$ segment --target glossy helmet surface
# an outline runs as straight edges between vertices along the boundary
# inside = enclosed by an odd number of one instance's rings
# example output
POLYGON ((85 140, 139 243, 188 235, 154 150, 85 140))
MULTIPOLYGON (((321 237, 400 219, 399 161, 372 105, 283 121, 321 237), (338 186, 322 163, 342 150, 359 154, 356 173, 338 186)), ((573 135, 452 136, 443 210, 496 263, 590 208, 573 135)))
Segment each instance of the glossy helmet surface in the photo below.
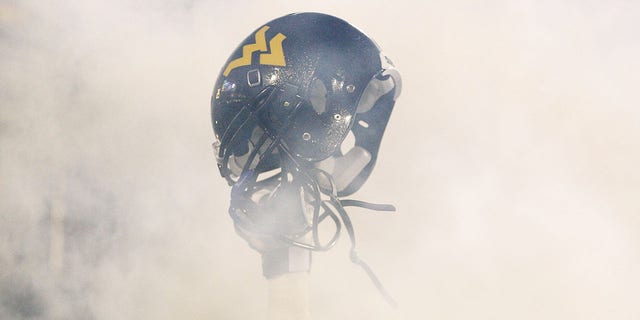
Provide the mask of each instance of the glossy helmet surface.
POLYGON ((363 33, 345 21, 329 15, 317 13, 299 13, 280 17, 261 26, 240 44, 224 65, 214 87, 211 102, 211 112, 215 138, 214 147, 221 175, 234 185, 247 171, 254 175, 291 166, 298 168, 319 167, 331 175, 343 177, 337 185, 339 196, 351 194, 359 189, 373 169, 382 137, 395 101, 401 90, 400 75, 374 42, 363 33), (351 132, 356 141, 347 152, 342 144, 351 132), (352 165, 354 159, 359 159, 359 165, 352 165))

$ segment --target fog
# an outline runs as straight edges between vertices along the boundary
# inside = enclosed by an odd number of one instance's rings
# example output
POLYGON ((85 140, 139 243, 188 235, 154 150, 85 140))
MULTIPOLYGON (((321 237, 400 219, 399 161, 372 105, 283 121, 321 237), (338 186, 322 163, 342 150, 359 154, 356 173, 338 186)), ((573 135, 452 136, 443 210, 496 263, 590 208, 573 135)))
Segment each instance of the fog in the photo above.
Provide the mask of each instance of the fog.
POLYGON ((629 1, 305 1, 68 1, 2 0, 0 10, 0 319, 263 319, 266 313, 266 282, 261 273, 260 257, 236 234, 227 212, 230 189, 218 173, 212 149, 209 101, 213 84, 222 66, 238 43, 264 22, 291 12, 312 11, 333 14, 350 22, 375 39, 403 75, 403 90, 388 126, 374 173, 354 198, 396 205, 396 214, 379 214, 356 208, 350 210, 358 241, 358 250, 397 301, 399 309, 389 308, 362 270, 348 261, 349 243, 345 233, 332 251, 315 254, 311 274, 311 312, 314 319, 640 319, 640 197, 640 109, 640 21, 640 4, 629 1))

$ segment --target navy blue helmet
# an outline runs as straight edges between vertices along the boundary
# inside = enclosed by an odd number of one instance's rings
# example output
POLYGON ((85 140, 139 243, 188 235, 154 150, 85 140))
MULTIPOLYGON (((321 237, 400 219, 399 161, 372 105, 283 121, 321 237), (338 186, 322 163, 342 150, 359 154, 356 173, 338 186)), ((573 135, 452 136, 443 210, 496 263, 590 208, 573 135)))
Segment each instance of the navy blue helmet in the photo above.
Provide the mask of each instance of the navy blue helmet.
POLYGON ((381 140, 390 115, 401 88, 400 76, 389 59, 384 55, 374 41, 352 25, 336 17, 317 13, 299 13, 278 18, 260 27, 241 43, 225 64, 215 85, 211 101, 213 126, 220 172, 231 184, 235 183, 245 169, 257 174, 283 167, 283 162, 292 161, 304 167, 331 158, 344 157, 342 143, 351 131, 355 140, 353 147, 360 154, 365 154, 368 159, 356 172, 351 171, 338 192, 342 197, 358 190, 366 180, 374 167, 381 140))
POLYGON ((242 41, 223 66, 213 89, 211 111, 215 140, 213 144, 220 173, 232 187, 229 213, 233 219, 238 233, 248 239, 263 239, 258 246, 253 240, 254 249, 264 250, 264 242, 276 246, 295 246, 311 250, 326 250, 334 246, 343 224, 352 240, 351 260, 365 269, 381 291, 387 296, 372 272, 356 255, 353 227, 344 207, 358 206, 376 210, 393 210, 393 206, 340 199, 357 191, 369 177, 375 164, 381 141, 395 102, 401 92, 401 79, 397 70, 372 39, 345 21, 329 15, 317 13, 298 13, 280 17, 261 26, 242 41), (324 221, 333 221, 335 233, 324 244, 320 240, 317 226, 324 221))

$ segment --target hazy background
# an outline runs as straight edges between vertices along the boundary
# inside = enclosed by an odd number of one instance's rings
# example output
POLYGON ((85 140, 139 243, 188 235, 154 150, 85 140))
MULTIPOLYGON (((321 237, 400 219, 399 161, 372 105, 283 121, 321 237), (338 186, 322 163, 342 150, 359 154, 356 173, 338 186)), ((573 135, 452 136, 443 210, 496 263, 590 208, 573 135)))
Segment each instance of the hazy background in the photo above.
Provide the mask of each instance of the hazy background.
POLYGON ((370 264, 400 305, 400 310, 389 309, 363 271, 349 262, 346 235, 334 250, 314 256, 310 299, 315 319, 638 319, 640 291, 640 141, 640 3, 631 1, 208 1, 86 1, 0 0, 0 319, 261 319, 266 313, 266 283, 262 277, 259 258, 234 231, 227 211, 229 188, 218 173, 211 148, 209 97, 219 70, 237 44, 261 24, 292 11, 318 11, 343 17, 373 37, 393 60, 403 75, 403 90, 385 135, 376 171, 356 198, 397 205, 397 215, 372 214, 358 208, 352 210, 361 257, 370 264))

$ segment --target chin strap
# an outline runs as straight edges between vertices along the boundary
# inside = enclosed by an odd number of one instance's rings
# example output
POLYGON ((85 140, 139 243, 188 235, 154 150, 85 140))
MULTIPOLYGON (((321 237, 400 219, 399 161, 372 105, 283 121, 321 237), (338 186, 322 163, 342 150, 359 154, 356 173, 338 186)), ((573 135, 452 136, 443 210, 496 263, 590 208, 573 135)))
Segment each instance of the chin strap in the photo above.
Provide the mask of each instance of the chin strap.
MULTIPOLYGON (((392 308, 397 308, 397 304, 382 284, 369 265, 362 260, 358 255, 356 251, 356 241, 354 228, 350 218, 344 207, 360 207, 366 209, 377 211, 388 211, 392 212, 396 210, 393 205, 385 204, 377 204, 356 200, 346 199, 342 200, 338 198, 337 189, 334 183, 331 175, 324 171, 318 169, 315 175, 322 175, 330 184, 331 189, 322 189, 322 192, 330 197, 328 201, 338 214, 346 230, 351 242, 350 259, 353 263, 359 266, 366 272, 370 279, 386 301, 392 308)), ((336 216, 335 211, 324 205, 326 211, 323 215, 328 215, 336 216)), ((336 235, 340 232, 339 221, 337 225, 336 235)))
POLYGON ((351 262, 361 267, 366 272, 370 279, 386 301, 392 308, 397 308, 397 303, 391 296, 368 264, 359 257, 356 251, 356 245, 355 232, 351 220, 344 207, 349 206, 354 206, 377 211, 395 211, 395 207, 393 205, 383 204, 376 204, 355 200, 340 200, 334 197, 333 200, 340 204, 336 208, 339 214, 351 241, 350 258, 351 262))
MULTIPOLYGON (((307 184, 299 184, 312 197, 308 202, 313 208, 313 215, 311 224, 306 230, 296 236, 279 232, 273 230, 269 231, 261 228, 249 217, 263 210, 260 205, 250 200, 250 191, 255 185, 254 174, 249 170, 245 170, 236 184, 232 187, 230 214, 236 225, 242 230, 248 230, 253 236, 244 232, 240 235, 250 238, 258 237, 271 239, 295 247, 312 251, 326 251, 333 247, 338 240, 343 224, 351 241, 350 260, 365 271, 375 286, 389 305, 395 308, 397 304, 382 284, 369 265, 360 259, 356 251, 356 239, 353 225, 345 207, 357 207, 377 211, 395 211, 395 206, 386 204, 375 204, 357 200, 346 199, 342 200, 338 197, 333 179, 329 173, 319 169, 314 169, 313 172, 304 172, 298 171, 299 178, 307 181, 307 184), (334 234, 327 243, 321 243, 319 233, 319 226, 328 217, 335 225, 334 234), (318 176, 324 176, 324 180, 329 182, 331 188, 321 188, 317 181, 318 176), (301 235, 311 232, 312 238, 311 243, 300 240, 301 235)), ((292 267, 280 266, 276 271, 283 273, 292 267)), ((270 263, 266 265, 276 265, 282 263, 278 262, 277 264, 270 263)), ((310 256, 302 260, 310 261, 310 256)))
POLYGON ((395 211, 395 207, 393 205, 385 204, 376 204, 355 200, 339 200, 341 207, 338 209, 351 241, 350 259, 353 263, 358 265, 363 269, 364 269, 368 276, 390 306, 397 309, 397 303, 391 296, 381 282, 367 263, 360 259, 355 249, 356 246, 354 229, 349 217, 344 207, 349 206, 355 206, 377 211, 395 211))

